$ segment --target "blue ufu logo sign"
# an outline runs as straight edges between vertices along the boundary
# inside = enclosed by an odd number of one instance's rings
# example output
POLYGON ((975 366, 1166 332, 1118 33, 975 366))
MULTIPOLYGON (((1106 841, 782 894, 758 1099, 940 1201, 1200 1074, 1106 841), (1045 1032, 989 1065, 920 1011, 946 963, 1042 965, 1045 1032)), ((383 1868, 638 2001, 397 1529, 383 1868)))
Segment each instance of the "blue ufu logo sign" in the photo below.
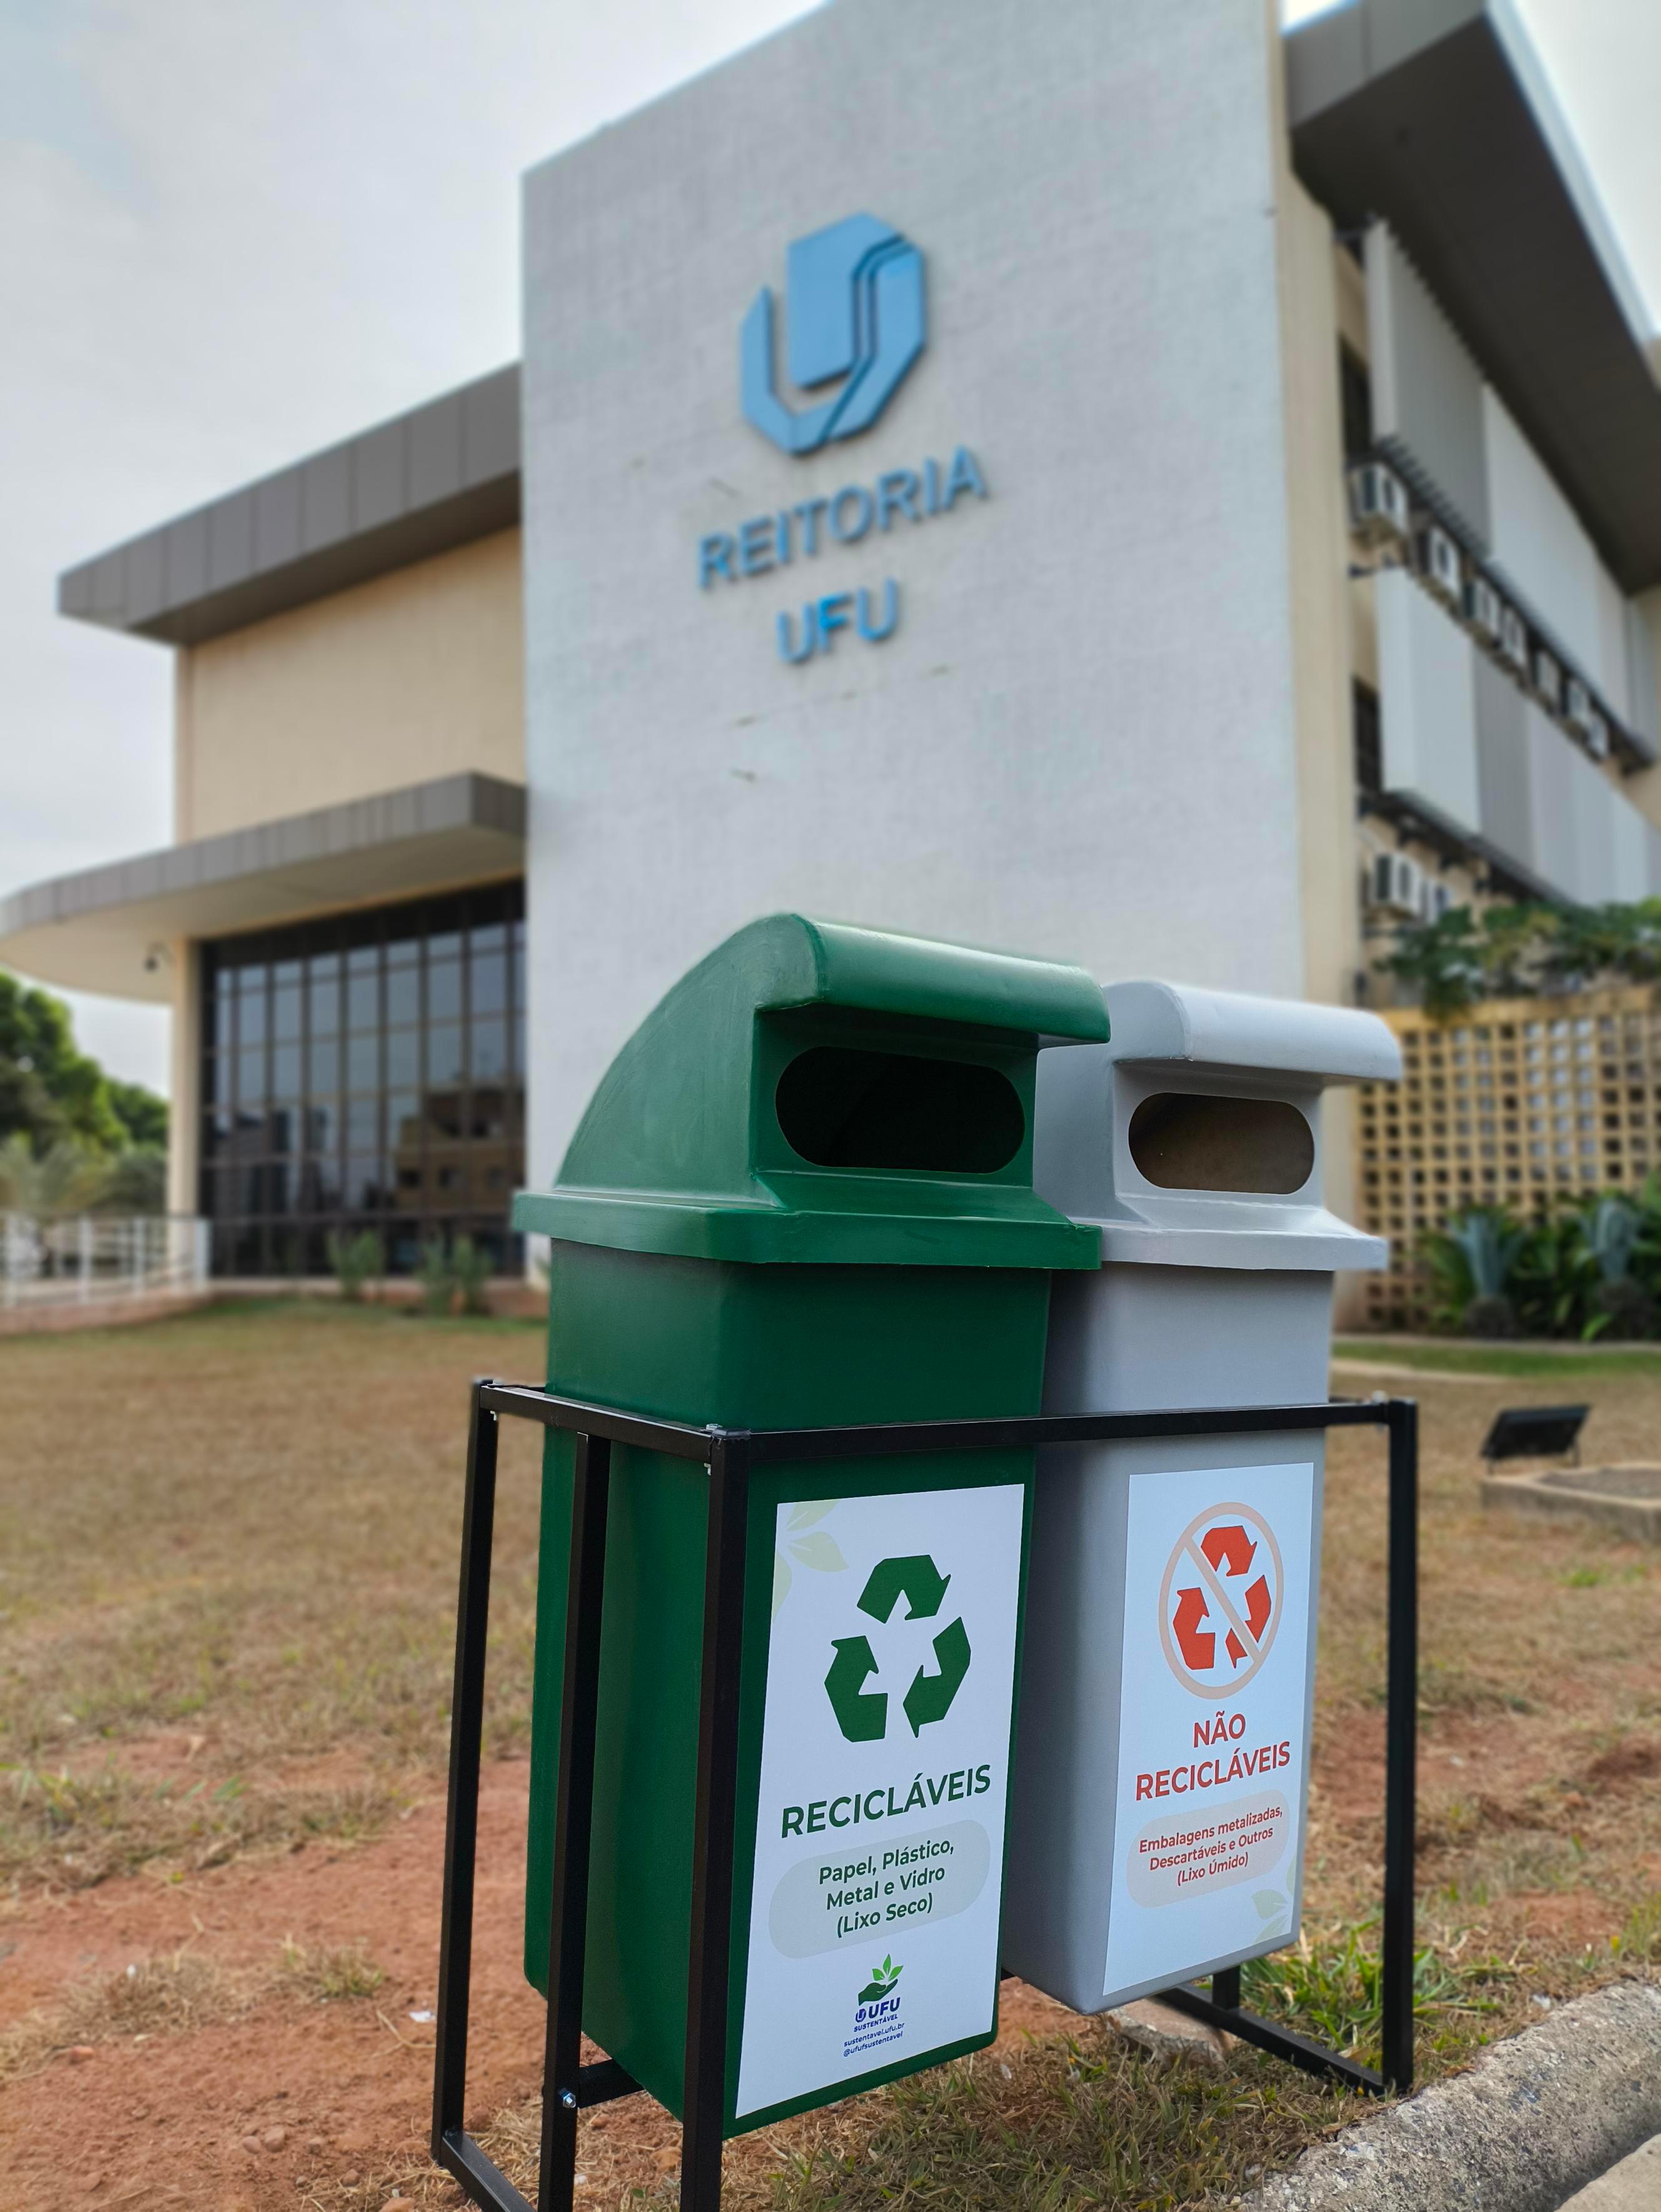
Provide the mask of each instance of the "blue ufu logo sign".
MULTIPOLYGON (((743 319, 739 345, 741 402, 745 418, 782 453, 800 459, 873 426, 923 349, 926 332, 922 254, 891 225, 859 213, 795 241, 787 249, 786 362, 789 385, 804 395, 835 387, 813 404, 795 406, 780 397, 773 293, 764 285, 743 319)), ((977 458, 968 447, 960 444, 913 467, 893 468, 823 495, 791 499, 698 539, 697 578, 702 590, 735 584, 949 514, 961 499, 985 500, 989 491, 977 458)), ((877 585, 861 583, 820 592, 774 617, 778 654, 797 666, 830 653, 840 635, 877 645, 893 635, 900 621, 900 585, 891 574, 877 585)))
POLYGON ((859 213, 791 244, 787 255, 788 358, 791 382, 808 392, 840 379, 837 390, 818 404, 795 412, 778 397, 776 382, 773 295, 764 285, 743 321, 740 348, 743 412, 752 424, 785 453, 802 456, 873 425, 924 348, 925 324, 922 258, 893 227, 859 213))

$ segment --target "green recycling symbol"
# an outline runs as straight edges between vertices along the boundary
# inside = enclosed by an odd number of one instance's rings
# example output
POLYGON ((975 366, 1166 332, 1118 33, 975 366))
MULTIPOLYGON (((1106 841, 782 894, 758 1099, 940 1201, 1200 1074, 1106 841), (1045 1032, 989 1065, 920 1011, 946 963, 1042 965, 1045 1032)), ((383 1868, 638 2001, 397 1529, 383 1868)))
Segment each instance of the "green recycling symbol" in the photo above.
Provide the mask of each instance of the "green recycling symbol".
MULTIPOLYGON (((885 1736, 887 1721, 888 1694, 863 1689, 866 1679, 879 1668, 867 1635, 831 1639, 836 1656, 824 1683, 843 1737, 850 1742, 876 1741, 885 1736)), ((907 1620, 931 1619, 940 1612, 951 1577, 941 1577, 931 1557, 925 1554, 882 1559, 873 1571, 858 1601, 859 1608, 885 1624, 902 1594, 908 1599, 907 1620)), ((972 1653, 961 1617, 947 1624, 934 1638, 934 1673, 920 1666, 902 1702, 914 1735, 946 1716, 967 1672, 972 1653)))

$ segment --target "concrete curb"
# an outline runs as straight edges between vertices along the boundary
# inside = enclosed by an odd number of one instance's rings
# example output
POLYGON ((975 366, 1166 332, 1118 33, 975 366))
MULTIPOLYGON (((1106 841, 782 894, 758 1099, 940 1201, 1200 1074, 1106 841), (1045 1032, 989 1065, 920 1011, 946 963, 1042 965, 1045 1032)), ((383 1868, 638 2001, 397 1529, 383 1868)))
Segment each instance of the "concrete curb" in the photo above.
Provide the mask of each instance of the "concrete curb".
POLYGON ((1305 2153, 1291 2172, 1266 2181, 1236 2203, 1246 2212, 1549 2212, 1661 2130, 1661 1986, 1624 1982, 1567 2004, 1538 2025, 1493 2047, 1468 2073, 1437 2084, 1305 2153))
POLYGON ((1334 1332, 1335 1338, 1348 1345, 1376 1347, 1386 1356, 1391 1348, 1438 1347, 1471 1350, 1491 1348, 1503 1352, 1570 1357, 1595 1351, 1600 1354, 1640 1355, 1661 1349, 1656 1339, 1615 1343, 1599 1339, 1593 1343, 1567 1339, 1487 1338, 1454 1334, 1439 1334, 1340 1328, 1334 1332))
POLYGON ((215 1303, 212 1291, 165 1291, 150 1294, 103 1300, 75 1301, 35 1307, 24 1304, 0 1310, 0 1339, 142 1324, 203 1310, 215 1303))

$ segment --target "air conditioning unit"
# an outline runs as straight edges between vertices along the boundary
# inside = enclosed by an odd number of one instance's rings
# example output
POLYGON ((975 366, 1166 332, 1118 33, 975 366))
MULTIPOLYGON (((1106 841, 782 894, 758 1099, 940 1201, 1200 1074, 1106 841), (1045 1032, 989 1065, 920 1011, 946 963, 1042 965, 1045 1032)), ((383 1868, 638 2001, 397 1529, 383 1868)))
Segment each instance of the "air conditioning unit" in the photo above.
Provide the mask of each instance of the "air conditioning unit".
POLYGON ((1481 576, 1474 576, 1464 585, 1463 611, 1468 625, 1483 645, 1492 647, 1501 642, 1501 627, 1504 608, 1499 595, 1492 585, 1481 576))
POLYGON ((1356 535, 1369 544, 1404 541, 1409 536, 1410 515, 1408 493, 1400 478, 1385 465, 1373 460, 1351 468, 1348 480, 1352 527, 1356 535))
POLYGON ((1543 700, 1555 710, 1561 710, 1562 701, 1562 674, 1560 665, 1553 655, 1543 648, 1536 648, 1533 662, 1533 678, 1535 688, 1543 700))
POLYGON ((1424 528, 1419 539, 1419 567, 1421 574, 1429 587, 1457 608, 1461 603, 1463 585, 1459 552, 1451 536, 1435 524, 1424 528))
POLYGON ((1608 757, 1610 750, 1610 739, 1609 726, 1605 717, 1597 708, 1591 708, 1589 714, 1584 733, 1587 750, 1594 760, 1601 761, 1608 757))
POLYGON ((1372 859, 1368 880, 1368 906, 1416 920, 1422 914, 1424 897, 1424 875, 1419 865, 1402 853, 1376 853, 1372 859))
POLYGON ((1516 609, 1501 602, 1499 630, 1499 647, 1502 657, 1525 677, 1529 668, 1529 649, 1527 628, 1523 617, 1516 609))
POLYGON ((1438 922, 1459 902, 1452 889, 1445 881, 1426 875, 1423 880, 1423 899, 1421 910, 1423 918, 1428 923, 1438 922))
POLYGON ((1570 676, 1565 688, 1565 714, 1571 725, 1583 735, 1586 734, 1593 710, 1590 694, 1585 683, 1577 677, 1570 676))

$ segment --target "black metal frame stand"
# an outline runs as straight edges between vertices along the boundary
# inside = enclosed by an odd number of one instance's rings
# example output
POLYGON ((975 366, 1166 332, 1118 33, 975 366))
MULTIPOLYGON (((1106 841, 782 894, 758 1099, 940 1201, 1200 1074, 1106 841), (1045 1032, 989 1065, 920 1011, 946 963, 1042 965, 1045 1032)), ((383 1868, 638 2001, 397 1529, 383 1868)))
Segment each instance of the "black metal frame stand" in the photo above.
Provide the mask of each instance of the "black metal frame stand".
POLYGON ((1417 1698, 1417 1405, 1402 1399, 1255 1407, 745 1431, 693 1428, 486 1379, 473 1384, 463 1527, 436 2027, 432 2155, 484 2212, 534 2212, 465 2129, 464 2116, 487 1625, 500 1418, 520 1417, 575 1436, 575 1465, 552 1881, 538 2212, 571 2212, 579 2112, 638 2091, 640 2085, 614 2060, 580 2064, 600 1626, 611 1445, 629 1444, 704 1464, 709 1477, 681 2171, 682 2212, 717 2212, 720 2203, 749 1470, 758 1464, 1365 1426, 1384 1427, 1389 1441, 1389 1562, 1382 2063, 1378 2072, 1241 2008, 1238 1967, 1164 1992, 1165 2001, 1309 2072, 1374 2094, 1408 2089, 1413 2076, 1414 1845, 1417 1698))

